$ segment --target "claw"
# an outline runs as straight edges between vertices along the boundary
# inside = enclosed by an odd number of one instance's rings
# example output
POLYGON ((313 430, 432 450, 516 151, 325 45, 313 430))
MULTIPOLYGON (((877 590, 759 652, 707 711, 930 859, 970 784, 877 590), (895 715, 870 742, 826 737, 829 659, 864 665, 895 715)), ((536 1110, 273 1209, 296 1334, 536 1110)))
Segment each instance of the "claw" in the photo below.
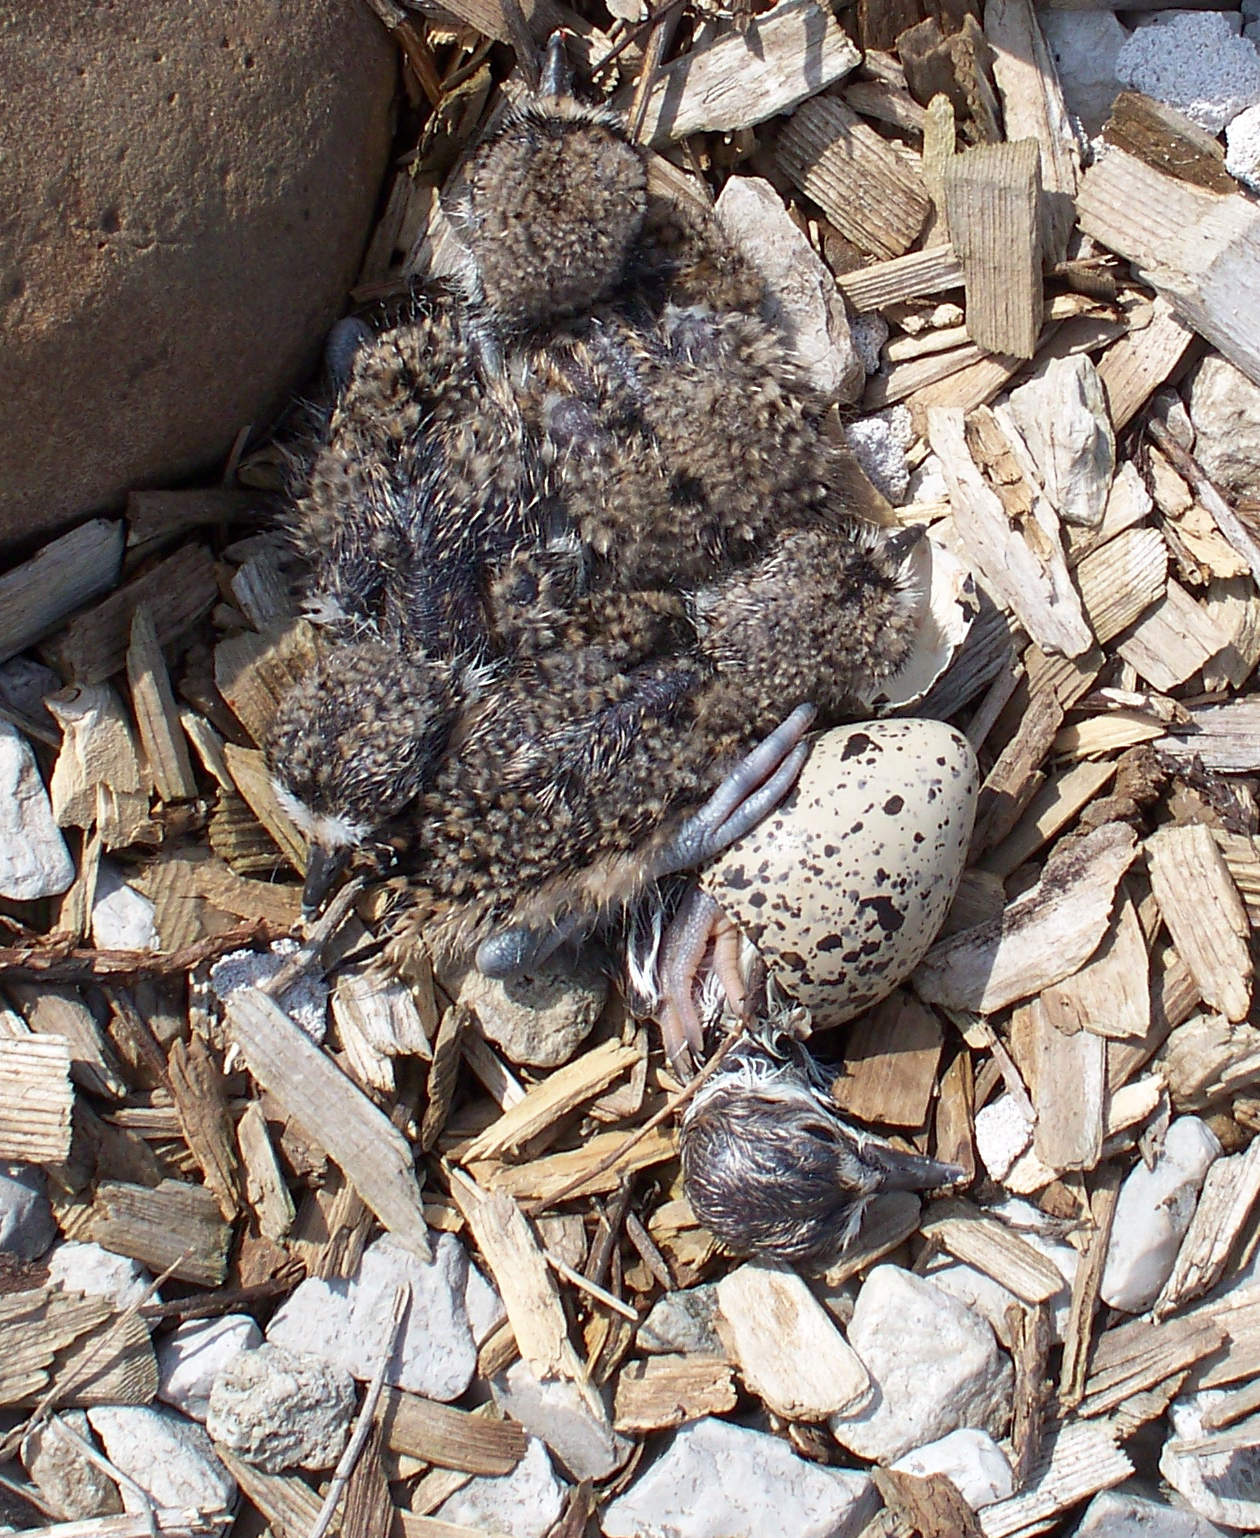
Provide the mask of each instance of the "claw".
POLYGON ((720 910, 715 900, 696 887, 690 892, 672 921, 663 940, 659 968, 660 988, 663 1000, 658 1019, 666 1052, 674 1071, 685 1079, 690 1078, 703 1055, 703 1029, 694 998, 695 979, 720 910))
POLYGON ((696 867, 715 857, 762 821, 779 803, 797 780, 809 751, 803 739, 817 712, 813 705, 801 704, 730 772, 705 805, 684 822, 668 845, 660 851, 652 873, 655 879, 696 867))

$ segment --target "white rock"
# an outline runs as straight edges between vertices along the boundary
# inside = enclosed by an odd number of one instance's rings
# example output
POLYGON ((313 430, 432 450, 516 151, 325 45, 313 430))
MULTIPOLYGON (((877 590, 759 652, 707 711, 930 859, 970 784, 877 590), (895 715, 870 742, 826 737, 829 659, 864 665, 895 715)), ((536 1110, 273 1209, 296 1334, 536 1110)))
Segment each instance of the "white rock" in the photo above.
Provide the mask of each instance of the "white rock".
POLYGON ((112 1298, 121 1310, 140 1300, 149 1289, 151 1275, 139 1262, 112 1252, 93 1242, 63 1241, 48 1256, 49 1281, 61 1283, 67 1290, 112 1298))
POLYGON ((992 1178, 1019 1195, 1042 1189, 1055 1178, 1055 1171, 1044 1165, 1033 1150, 1034 1121, 1014 1097, 1006 1093, 976 1112, 975 1131, 977 1152, 992 1178))
POLYGON ((940 459, 933 453, 929 453, 910 475, 907 495, 909 504, 924 503, 938 503, 948 501, 949 488, 940 459))
POLYGON ((606 976, 594 966, 580 964, 559 969, 541 967, 529 975, 504 981, 488 978, 472 968, 460 984, 457 1003, 473 1011, 484 1036, 499 1046, 511 1063, 542 1068, 556 1068, 569 1061, 597 1023, 606 1003, 608 988, 606 976))
POLYGON ((1192 1513, 1129 1494, 1115 1491, 1104 1491, 1095 1496, 1086 1511, 1080 1525, 1074 1531, 1073 1538, 1216 1538, 1226 1538, 1223 1530, 1192 1513))
POLYGON ((77 1443, 59 1434, 58 1423, 66 1423, 90 1446, 94 1446, 86 1415, 81 1410, 68 1410, 60 1413, 27 1434, 22 1443, 21 1454, 22 1462, 33 1481, 67 1519, 84 1519, 121 1512, 122 1506, 116 1485, 88 1457, 77 1443))
POLYGON ((767 319, 779 330, 787 346, 815 388, 825 397, 847 402, 857 399, 865 384, 865 370, 851 338, 844 302, 832 275, 787 212, 780 196, 767 181, 755 177, 731 176, 715 206, 716 217, 767 284, 767 319))
POLYGON ((719 1337, 715 1325, 718 1304, 715 1284, 707 1283, 687 1289, 667 1292, 654 1305, 637 1330, 636 1343, 640 1350, 654 1354, 674 1352, 725 1357, 726 1349, 719 1337))
POLYGON ((1175 107, 1212 134, 1219 133, 1238 113, 1260 101, 1260 57, 1250 41, 1234 35, 1224 17, 1215 11, 1185 14, 1163 26, 1142 28, 1132 34, 1120 50, 1115 69, 1120 82, 1175 107))
POLYGON ((988 1433, 974 1428, 962 1428, 935 1442, 916 1448, 896 1461, 891 1468, 920 1477, 937 1474, 948 1477, 974 1511, 1013 1494, 1013 1475, 1007 1457, 988 1433))
MULTIPOLYGON (((227 953, 209 969, 208 978, 212 990, 222 1002, 235 990, 248 986, 260 986, 274 976, 298 949, 296 940, 282 939, 272 943, 266 951, 241 950, 227 953)), ((329 988, 319 971, 308 969, 288 988, 283 991, 278 1002, 305 1034, 317 1043, 322 1043, 326 1029, 329 988)))
POLYGON ((43 1254, 56 1236, 56 1223, 45 1192, 45 1176, 42 1169, 29 1165, 0 1163, 0 1251, 31 1261, 43 1254))
POLYGON ((509 1534, 513 1538, 544 1538, 559 1516, 563 1507, 566 1487, 554 1474, 545 1448, 541 1442, 531 1436, 523 1457, 513 1470, 504 1476, 477 1476, 444 1501, 435 1513, 436 1519, 459 1527, 509 1534))
MULTIPOLYGON (((1070 1309, 1071 1290, 1080 1259, 1079 1253, 1070 1246, 1039 1231, 1044 1216, 1028 1203, 1013 1198, 992 1208, 993 1216, 1007 1219, 1023 1240, 1052 1262, 1064 1278, 1063 1288, 1048 1300, 1050 1309, 1049 1322, 1052 1343, 1062 1342, 1070 1309)), ((929 1265, 924 1274, 934 1283, 986 1318, 1000 1340, 1006 1339, 1006 1311, 1018 1301, 1014 1294, 988 1274, 968 1264, 942 1257, 929 1265)))
POLYGON ((1220 1154, 1222 1147, 1208 1125, 1196 1117, 1185 1116, 1173 1120, 1166 1135, 1164 1146, 1152 1169, 1139 1162, 1126 1178, 1120 1192, 1101 1287, 1101 1296, 1109 1306, 1137 1314, 1150 1307, 1172 1270, 1178 1248, 1191 1219, 1198 1194, 1209 1167, 1220 1154))
POLYGON ((905 406, 898 405, 848 423, 845 430, 850 447, 866 475, 891 503, 898 506, 904 502, 909 487, 910 475, 905 456, 915 437, 911 414, 905 406))
POLYGON ((1051 360, 1042 371, 1010 393, 1007 404, 1041 475, 1046 497, 1065 522, 1095 529, 1102 521, 1115 468, 1115 438, 1101 381, 1091 358, 1082 354, 1051 360))
POLYGON ((302 1283, 276 1313, 267 1330, 267 1341, 298 1351, 313 1350, 363 1382, 373 1377, 379 1362, 396 1288, 405 1282, 411 1287, 411 1303, 386 1380, 394 1386, 445 1402, 461 1396, 475 1371, 476 1351, 463 1303, 467 1258, 457 1238, 446 1233, 437 1239, 432 1261, 426 1263, 387 1233, 368 1247, 353 1279, 327 1281, 311 1278, 302 1283))
POLYGON ((213 1319, 189 1321, 181 1324, 162 1340, 158 1352, 159 1398, 193 1419, 205 1422, 212 1386, 221 1369, 242 1352, 255 1350, 263 1341, 262 1331, 250 1316, 229 1314, 213 1319))
POLYGON ((760 1259, 737 1267, 717 1283, 719 1313, 717 1327, 748 1388, 776 1413, 788 1419, 821 1420, 832 1414, 853 1412, 872 1398, 866 1369, 797 1272, 760 1259))
POLYGON ((7 721, 0 720, 0 896, 18 901, 28 901, 65 892, 74 880, 75 868, 63 836, 54 819, 51 804, 32 749, 24 735, 7 721))
POLYGON ((1219 1453, 1178 1451, 1178 1442, 1189 1442, 1203 1435, 1203 1413, 1226 1396, 1219 1391, 1205 1391, 1174 1402, 1168 1411, 1172 1430, 1158 1461, 1161 1475, 1198 1515, 1210 1522, 1247 1531, 1260 1531, 1260 1446, 1219 1453))
POLYGON ((855 1538, 880 1504, 868 1475, 824 1467, 798 1458, 781 1439, 713 1418, 704 1418, 677 1431, 660 1458, 636 1479, 627 1492, 607 1506, 599 1519, 606 1538, 757 1538, 774 1533, 799 1538, 855 1538))
MULTIPOLYGON (((134 1406, 99 1406, 87 1410, 88 1419, 111 1461, 143 1490, 158 1507, 203 1507, 212 1511, 232 1509, 236 1496, 236 1483, 215 1454, 209 1437, 202 1427, 169 1410, 134 1406)), ((125 1511, 144 1511, 144 1503, 124 1487, 121 1493, 125 1511)))
POLYGON ((837 1441, 861 1458, 885 1463, 966 1425, 1002 1434, 1009 1415, 1013 1377, 1011 1365, 1001 1353, 988 1322, 931 1283, 890 1264, 873 1268, 860 1291, 848 1332, 849 1342, 869 1371, 876 1391, 872 1405, 855 1417, 835 1416, 829 1423, 837 1441))
POLYGON ((502 1410, 544 1443, 566 1472, 575 1480, 605 1478, 625 1463, 634 1445, 614 1432, 608 1418, 598 1419, 574 1383, 565 1379, 540 1379, 525 1361, 519 1359, 489 1382, 495 1399, 502 1410))
POLYGON ((223 1366, 214 1378, 205 1425, 213 1439, 270 1474, 294 1467, 316 1470, 333 1466, 345 1446, 355 1405, 355 1386, 348 1372, 310 1352, 295 1352, 270 1344, 239 1353, 223 1366))
POLYGON ((1227 150, 1226 169, 1253 191, 1260 192, 1260 104, 1248 108, 1233 119, 1226 129, 1227 150))
POLYGON ((117 866, 108 861, 102 861, 99 868, 91 916, 91 931, 94 944, 102 949, 158 950, 159 942, 154 922, 155 906, 150 900, 125 882, 117 866))
POLYGON ((889 336, 889 325, 880 315, 873 311, 852 317, 849 323, 851 339, 867 375, 878 373, 882 362, 880 353, 889 336))
POLYGON ((1226 496, 1260 497, 1260 388, 1218 354, 1212 353, 1203 360, 1192 379, 1188 404, 1196 435, 1195 454, 1205 471, 1226 496))
POLYGON ((1120 88, 1116 75, 1116 60, 1129 34, 1111 11, 1067 11, 1040 7, 1038 18, 1053 56, 1068 109, 1079 119, 1088 137, 1099 133, 1110 113, 1112 103, 1120 88))
MULTIPOLYGON (((1130 15, 1130 24, 1135 28, 1165 25, 1182 17, 1190 17, 1202 14, 1202 9, 1188 8, 1170 8, 1166 10, 1160 10, 1130 15)), ((1226 11, 1217 9, 1217 14, 1222 16, 1229 30, 1234 36, 1242 35, 1244 17, 1240 11, 1226 11)))
POLYGON ((506 1321, 507 1313, 498 1291, 473 1262, 469 1261, 464 1294, 464 1305, 473 1339, 478 1349, 498 1326, 506 1321))

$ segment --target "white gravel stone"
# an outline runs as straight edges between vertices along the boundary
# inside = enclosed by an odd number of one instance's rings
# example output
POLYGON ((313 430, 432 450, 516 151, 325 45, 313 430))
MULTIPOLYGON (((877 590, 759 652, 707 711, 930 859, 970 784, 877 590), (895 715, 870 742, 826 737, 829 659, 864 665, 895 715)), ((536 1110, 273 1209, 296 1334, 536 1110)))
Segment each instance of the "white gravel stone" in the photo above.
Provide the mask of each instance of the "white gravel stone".
POLYGON ((21 1460, 32 1480, 66 1518, 80 1520, 117 1513, 123 1510, 117 1487, 88 1457, 78 1444, 58 1433, 57 1423, 65 1423, 90 1446, 94 1445, 86 1416, 82 1410, 68 1410, 60 1413, 27 1435, 22 1441, 21 1460))
POLYGON ((1260 497, 1260 388, 1222 357, 1214 353, 1205 358, 1194 374, 1188 397, 1189 413, 1196 432, 1195 455, 1209 476, 1226 496, 1260 497))
POLYGON ((1038 17, 1053 57, 1068 109, 1079 119, 1087 135, 1091 137, 1099 133, 1110 113, 1112 103, 1120 88, 1116 73, 1117 58, 1129 34, 1111 11, 1067 11, 1041 7, 1038 17))
POLYGON ((1133 1495, 1115 1491, 1104 1491, 1095 1496, 1086 1511, 1080 1525, 1074 1530, 1073 1538, 1218 1538, 1227 1538, 1222 1529, 1192 1513, 1133 1495))
MULTIPOLYGON (((121 1310, 140 1300, 146 1294, 152 1279, 149 1272, 136 1260, 119 1255, 93 1242, 63 1241, 48 1256, 49 1281, 58 1282, 68 1290, 111 1298, 121 1310)), ((160 1300, 156 1294, 150 1301, 160 1300)))
POLYGON ((900 1458, 892 1465, 893 1469, 921 1477, 937 1473, 948 1477, 974 1511, 1013 1494, 1013 1475, 1007 1456, 988 1433, 974 1428, 962 1428, 936 1441, 917 1448, 900 1458))
POLYGON ((267 1331, 268 1341, 300 1352, 313 1349, 361 1381, 369 1381, 377 1369, 396 1288, 406 1281, 411 1290, 411 1303, 386 1380, 394 1386, 445 1402, 458 1398, 466 1390, 475 1369, 476 1351, 464 1306, 467 1256, 458 1239, 445 1233, 435 1241, 433 1261, 425 1263, 388 1233, 367 1248, 354 1278, 327 1282, 313 1277, 303 1282, 275 1314, 267 1331))
POLYGON ((1247 1531, 1260 1531, 1260 1446, 1219 1453, 1177 1451, 1177 1443, 1193 1441, 1203 1435, 1203 1414, 1226 1396, 1221 1391, 1208 1390, 1174 1402, 1168 1413, 1172 1430, 1159 1459, 1160 1474, 1198 1515, 1207 1521, 1247 1531))
POLYGON ((934 454, 928 454, 910 476, 907 495, 909 504, 943 502, 948 500, 949 488, 940 459, 934 454))
POLYGON ((978 1111, 974 1120, 977 1152, 992 1178, 1006 1186, 1008 1190, 1024 1194, 1041 1189, 1055 1178, 1055 1173, 1040 1161, 1033 1150, 1034 1122, 1012 1095, 1002 1095, 978 1111))
POLYGON ((239 1314, 184 1322, 162 1340, 158 1350, 159 1398, 193 1419, 205 1422, 212 1386, 218 1373, 240 1353, 254 1350, 262 1344, 263 1335, 255 1321, 248 1315, 239 1314))
POLYGON ((867 375, 878 373, 882 362, 880 353, 889 336, 889 324, 874 311, 852 317, 849 322, 852 341, 867 375))
POLYGON ((514 1538, 544 1538, 561 1513, 567 1488, 554 1473, 545 1447, 538 1439, 530 1437, 524 1455, 513 1471, 505 1475, 475 1477, 440 1505, 435 1514, 437 1519, 455 1526, 507 1534, 514 1538))
POLYGON ((27 1261, 41 1256, 56 1236, 56 1224, 46 1193, 45 1175, 42 1169, 29 1165, 0 1163, 0 1249, 27 1261))
POLYGON ((1152 1169, 1139 1162, 1123 1182, 1117 1205, 1100 1294, 1109 1306, 1137 1314, 1150 1307, 1171 1272, 1179 1246, 1193 1214, 1196 1198, 1209 1168, 1221 1152, 1221 1144, 1205 1122, 1190 1116, 1176 1118, 1168 1129, 1163 1148, 1152 1169))
POLYGON ((28 901, 65 892, 74 881, 74 863, 52 813, 51 804, 32 749, 25 736, 7 721, 0 720, 0 896, 18 901, 28 901))
POLYGON ((1214 10, 1184 14, 1162 26, 1146 27, 1135 31, 1121 48, 1116 63, 1117 78, 1124 84, 1173 106, 1214 135, 1242 111, 1260 101, 1260 55, 1248 40, 1234 35, 1225 18, 1214 10))
POLYGON ((599 1519, 606 1538, 731 1538, 735 1535, 789 1535, 793 1538, 855 1538, 880 1504, 868 1475, 824 1467, 798 1458, 780 1438, 707 1417, 677 1431, 660 1458, 636 1479, 627 1492, 607 1506, 599 1519))
POLYGON ((473 1339, 478 1349, 497 1327, 506 1321, 507 1313, 498 1291, 473 1262, 469 1261, 467 1279, 464 1292, 464 1305, 473 1339))
POLYGON ((540 1379, 524 1361, 519 1359, 489 1381, 494 1398, 503 1411, 544 1442, 559 1464, 574 1480, 606 1478, 625 1463, 634 1445, 612 1431, 611 1422, 597 1420, 575 1384, 565 1379, 540 1379))
POLYGON ((1245 110, 1232 120, 1226 131, 1227 150, 1226 169, 1254 192, 1260 192, 1260 103, 1245 110))
MULTIPOLYGON (((242 950, 228 953, 211 967, 208 976, 211 989, 222 1002, 238 988, 260 986, 276 974, 298 948, 296 940, 282 939, 272 943, 266 951, 242 950)), ((318 970, 307 971, 280 995, 278 1002, 308 1037, 317 1043, 322 1043, 326 1030, 329 989, 318 970)))
POLYGON ((608 990, 607 976, 593 966, 582 964, 555 970, 542 966, 533 973, 505 981, 488 978, 473 968, 461 981, 457 1002, 473 1011, 484 1036, 498 1046, 512 1063, 541 1068, 556 1068, 568 1062, 593 1029, 604 1008, 608 990))
MULTIPOLYGON (((212 1510, 231 1510, 236 1498, 236 1483, 216 1455, 209 1437, 202 1427, 168 1409, 129 1406, 98 1406, 87 1410, 88 1421, 100 1439, 110 1460, 145 1492, 158 1507, 202 1507, 212 1510)), ((125 1511, 144 1511, 144 1503, 124 1487, 121 1493, 125 1511)))
POLYGON ((827 398, 847 402, 857 399, 865 385, 865 368, 853 342, 843 300, 832 275, 784 207, 782 198, 765 179, 736 175, 728 180, 715 206, 716 217, 767 283, 767 319, 779 330, 790 352, 815 388, 827 398))
POLYGON ((1011 1365, 1000 1350, 990 1326, 983 1318, 931 1283, 891 1264, 874 1267, 860 1291, 847 1337, 870 1374, 875 1389, 873 1403, 857 1416, 836 1416, 828 1423, 838 1442, 860 1458, 885 1463, 963 1426, 977 1427, 1001 1436, 1009 1416, 1013 1377, 1011 1365))
POLYGON ((705 1283, 688 1289, 668 1292, 656 1302, 638 1329, 635 1342, 641 1350, 652 1354, 673 1353, 695 1354, 726 1357, 726 1349, 718 1336, 715 1325, 718 1304, 715 1284, 705 1283))
POLYGON ((868 478, 895 506, 905 502, 911 476, 904 457, 915 437, 911 414, 906 406, 896 405, 888 409, 846 424, 846 435, 851 449, 868 478))
MULTIPOLYGON (((1064 1278, 1064 1287, 1049 1300, 1051 1341, 1055 1343, 1062 1341, 1070 1309, 1071 1288, 1079 1262, 1079 1253, 1069 1245, 1040 1233, 1035 1225, 1044 1220, 1039 1211, 1023 1201, 1010 1200, 992 1209, 995 1216, 1008 1218, 1022 1239, 1052 1262, 1064 1278)), ((966 1263, 942 1257, 929 1265, 924 1274, 935 1284, 983 1316, 1001 1340, 1004 1335, 1007 1310, 1018 1301, 1014 1294, 988 1274, 966 1263)))
POLYGON ((159 941, 154 923, 155 906, 147 897, 127 884, 118 868, 110 862, 102 861, 99 868, 91 915, 91 932, 94 945, 104 949, 158 950, 159 941))
POLYGON ((275 1474, 292 1467, 316 1470, 333 1467, 345 1445, 355 1407, 355 1385, 349 1373, 314 1354, 266 1344, 255 1350, 240 1352, 220 1369, 212 1386, 206 1424, 209 1434, 218 1442, 266 1472, 275 1474))

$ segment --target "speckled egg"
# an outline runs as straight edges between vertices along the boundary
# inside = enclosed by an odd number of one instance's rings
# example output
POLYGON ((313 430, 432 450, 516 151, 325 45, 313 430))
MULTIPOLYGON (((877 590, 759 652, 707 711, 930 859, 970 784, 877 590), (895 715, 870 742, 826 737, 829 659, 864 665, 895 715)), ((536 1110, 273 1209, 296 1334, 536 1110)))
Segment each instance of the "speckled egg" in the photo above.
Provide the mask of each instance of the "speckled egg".
POLYGON ((938 721, 911 719, 867 722, 830 730, 815 742, 795 790, 780 808, 703 872, 699 882, 754 943, 781 986, 809 1010, 816 1030, 845 1023, 887 995, 913 971, 940 929, 961 878, 972 829, 978 785, 978 767, 971 746, 957 731, 938 721))

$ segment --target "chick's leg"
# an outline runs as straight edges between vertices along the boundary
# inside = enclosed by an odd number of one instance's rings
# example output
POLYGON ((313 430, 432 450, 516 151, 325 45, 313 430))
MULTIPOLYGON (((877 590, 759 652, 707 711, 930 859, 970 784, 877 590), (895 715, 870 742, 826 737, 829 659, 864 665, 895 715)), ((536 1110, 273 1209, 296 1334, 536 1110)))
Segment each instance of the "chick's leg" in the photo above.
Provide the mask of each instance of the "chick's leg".
POLYGON ((659 851, 651 870, 654 879, 695 868, 715 857, 756 826, 779 804, 797 780, 809 751, 803 739, 816 714, 814 705, 801 704, 730 772, 707 802, 683 823, 671 840, 659 851))

